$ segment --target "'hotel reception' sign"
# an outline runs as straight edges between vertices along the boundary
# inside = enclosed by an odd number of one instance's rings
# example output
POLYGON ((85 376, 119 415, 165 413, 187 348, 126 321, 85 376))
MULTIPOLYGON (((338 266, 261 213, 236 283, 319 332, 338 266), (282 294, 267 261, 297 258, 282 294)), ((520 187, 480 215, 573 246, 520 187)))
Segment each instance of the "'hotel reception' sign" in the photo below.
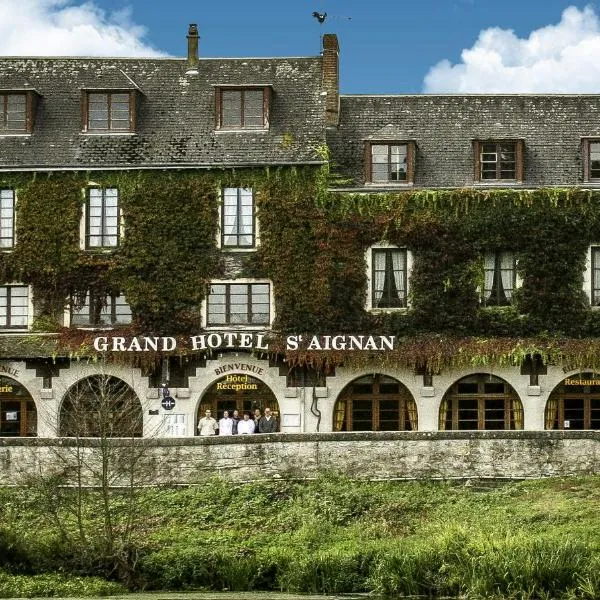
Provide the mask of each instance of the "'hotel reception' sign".
MULTIPOLYGON (((144 352, 155 351, 169 352, 177 350, 179 344, 192 351, 201 351, 209 349, 254 349, 268 351, 269 347, 265 334, 256 334, 248 332, 212 332, 207 334, 197 335, 181 340, 168 336, 163 337, 137 336, 133 337, 113 336, 101 336, 94 338, 93 346, 97 352, 144 352)), ((291 335, 286 337, 286 350, 364 350, 379 351, 394 350, 396 343, 396 336, 362 335, 333 335, 313 336, 291 335)))

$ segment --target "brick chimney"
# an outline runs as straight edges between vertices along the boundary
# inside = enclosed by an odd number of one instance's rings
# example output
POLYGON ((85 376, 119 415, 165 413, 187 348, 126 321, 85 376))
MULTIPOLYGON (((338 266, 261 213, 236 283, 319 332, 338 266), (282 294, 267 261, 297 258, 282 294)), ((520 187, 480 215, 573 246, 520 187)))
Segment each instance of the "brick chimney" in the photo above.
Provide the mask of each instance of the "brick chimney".
POLYGON ((197 72, 199 63, 198 54, 198 49, 199 37, 197 24, 190 24, 187 37, 188 42, 187 61, 187 72, 197 72))
POLYGON ((338 39, 336 34, 323 34, 323 65, 322 69, 323 77, 322 85, 326 94, 326 122, 327 126, 337 126, 339 123, 339 46, 338 39))

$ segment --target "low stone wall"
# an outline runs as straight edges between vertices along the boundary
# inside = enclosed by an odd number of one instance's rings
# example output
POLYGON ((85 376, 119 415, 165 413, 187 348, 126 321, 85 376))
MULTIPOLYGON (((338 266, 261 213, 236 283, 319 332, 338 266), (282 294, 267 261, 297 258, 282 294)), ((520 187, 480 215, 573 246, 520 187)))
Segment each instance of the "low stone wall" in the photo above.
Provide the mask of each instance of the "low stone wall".
MULTIPOLYGON (((321 472, 333 472, 359 478, 380 479, 530 478, 600 473, 600 431, 431 432, 384 432, 297 434, 280 434, 234 437, 117 440, 36 438, 0 438, 0 485, 19 485, 30 475, 62 474, 66 477, 72 476, 75 465, 80 464, 84 471, 98 470, 102 456, 107 457, 111 470, 111 484, 126 485, 132 460, 135 459, 136 479, 142 484, 193 484, 203 482, 213 474, 235 481, 314 478, 321 472)), ((89 483, 94 486, 94 479, 90 476, 89 483)))

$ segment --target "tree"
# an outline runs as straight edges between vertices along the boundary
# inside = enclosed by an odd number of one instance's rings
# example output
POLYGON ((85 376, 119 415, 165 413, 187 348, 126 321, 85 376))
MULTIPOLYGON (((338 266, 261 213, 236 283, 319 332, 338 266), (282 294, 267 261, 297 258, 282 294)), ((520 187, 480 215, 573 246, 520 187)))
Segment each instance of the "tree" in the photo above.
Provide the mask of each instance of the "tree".
POLYGON ((154 482, 154 468, 148 452, 150 440, 142 438, 144 407, 129 384, 107 373, 107 365, 100 361, 93 376, 76 363, 71 368, 80 368, 82 377, 66 391, 55 428, 60 437, 56 445, 49 445, 52 454, 47 461, 41 461, 35 474, 28 474, 25 481, 35 496, 40 511, 44 511, 53 524, 64 550, 75 569, 116 578, 130 586, 134 584, 135 568, 144 525, 141 516, 140 506, 144 487, 154 482))

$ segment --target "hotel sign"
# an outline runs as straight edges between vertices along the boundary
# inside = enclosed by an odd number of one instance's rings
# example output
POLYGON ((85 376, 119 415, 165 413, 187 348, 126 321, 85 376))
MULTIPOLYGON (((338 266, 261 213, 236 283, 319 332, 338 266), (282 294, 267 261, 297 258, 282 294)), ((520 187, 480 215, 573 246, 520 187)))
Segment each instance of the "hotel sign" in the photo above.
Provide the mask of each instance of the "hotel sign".
MULTIPOLYGON (((192 336, 180 340, 170 336, 159 337, 141 336, 130 337, 114 336, 101 336, 94 338, 93 345, 94 349, 99 352, 142 352, 157 351, 168 352, 176 350, 179 345, 193 351, 201 351, 209 349, 252 349, 268 351, 269 347, 265 333, 257 334, 235 331, 237 332, 215 332, 192 336)), ((315 335, 311 336, 289 335, 286 339, 286 350, 359 350, 382 351, 393 350, 396 346, 396 336, 366 335, 315 335)))

